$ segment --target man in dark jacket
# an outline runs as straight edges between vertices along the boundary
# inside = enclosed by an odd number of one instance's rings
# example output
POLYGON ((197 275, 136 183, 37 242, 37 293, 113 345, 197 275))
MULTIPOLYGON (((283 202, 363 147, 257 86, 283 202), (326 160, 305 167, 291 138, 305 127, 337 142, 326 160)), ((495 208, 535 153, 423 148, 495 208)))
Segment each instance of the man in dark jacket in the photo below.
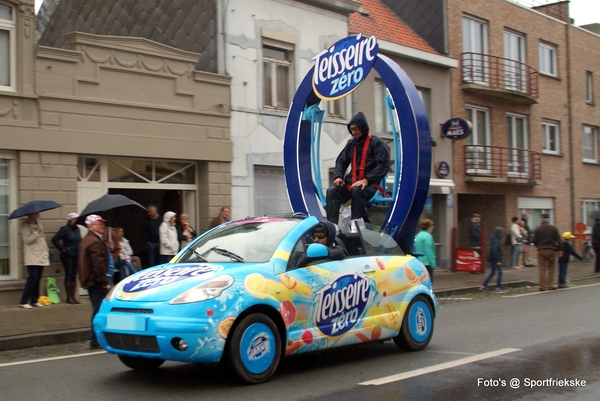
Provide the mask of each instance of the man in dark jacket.
POLYGON ((592 229, 592 245, 594 249, 595 255, 596 253, 595 264, 595 272, 600 272, 600 256, 599 258, 600 252, 600 219, 595 219, 595 224, 592 229))
POLYGON ((570 255, 572 255, 578 259, 583 261, 583 258, 579 255, 577 253, 572 246, 569 240, 576 238, 571 232, 564 232, 562 235, 563 240, 562 245, 562 255, 558 258, 559 264, 559 274, 558 276, 559 288, 567 288, 566 279, 567 272, 570 255))
POLYGON ((539 291, 552 290, 556 289, 553 283, 556 259, 562 255, 562 251, 561 238, 557 228, 549 223, 549 214, 541 214, 541 223, 534 231, 532 242, 536 247, 538 251, 539 287, 539 291))
POLYGON ((148 217, 143 221, 141 231, 141 237, 146 246, 148 262, 147 268, 157 265, 160 259, 160 251, 159 228, 162 223, 162 219, 157 210, 157 206, 151 205, 148 208, 148 217))
POLYGON ((481 227, 480 229, 481 215, 474 213, 470 223, 470 228, 469 233, 470 237, 470 247, 481 247, 481 227))
POLYGON ((504 236, 504 229, 501 227, 496 227, 493 234, 490 239, 490 246, 487 260, 491 268, 491 272, 479 288, 484 291, 485 291, 489 282, 496 273, 497 275, 497 283, 495 293, 501 293, 505 292, 501 289, 502 273, 502 262, 503 258, 502 245, 502 240, 504 236))
POLYGON ((97 349, 101 348, 98 342, 93 327, 93 319, 98 312, 103 299, 106 297, 110 288, 107 274, 108 264, 108 249, 102 238, 105 228, 105 220, 98 216, 94 214, 87 216, 85 223, 89 230, 87 234, 81 241, 79 251, 79 271, 81 286, 88 291, 89 297, 92 307, 92 325, 90 345, 90 349, 97 349))
POLYGON ((334 224, 328 221, 324 221, 319 224, 313 231, 313 241, 327 246, 329 250, 329 256, 328 260, 340 260, 345 258, 349 255, 346 249, 340 246, 335 243, 336 234, 336 230, 334 224))
POLYGON ((380 183, 387 173, 390 165, 390 149, 380 138, 370 135, 367 121, 364 113, 360 112, 350 120, 347 126, 349 132, 353 138, 348 141, 345 147, 337 157, 333 175, 333 185, 327 190, 326 201, 327 219, 338 225, 340 206, 352 198, 351 213, 351 229, 355 230, 355 221, 367 218, 366 204, 379 189, 385 193, 385 189, 380 187, 380 183), (351 164, 351 171, 344 177, 345 172, 351 164))
POLYGON ((70 304, 80 304, 76 297, 76 278, 78 271, 78 253, 81 240, 80 230, 76 222, 79 216, 77 213, 69 213, 66 218, 67 224, 61 227, 59 231, 53 236, 52 241, 54 245, 60 252, 60 259, 65 271, 64 284, 67 295, 66 302, 70 304))

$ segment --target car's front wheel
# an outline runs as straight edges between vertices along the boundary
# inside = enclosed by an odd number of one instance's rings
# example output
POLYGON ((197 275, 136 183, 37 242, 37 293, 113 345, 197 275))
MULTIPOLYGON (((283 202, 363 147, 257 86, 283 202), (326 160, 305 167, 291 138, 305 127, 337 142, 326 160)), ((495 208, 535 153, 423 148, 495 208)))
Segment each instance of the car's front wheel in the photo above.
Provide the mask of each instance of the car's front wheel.
POLYGON ((425 297, 421 295, 417 295, 411 302, 407 309, 404 317, 399 335, 393 338, 394 343, 400 348, 409 351, 416 351, 424 349, 428 344, 432 338, 434 326, 434 318, 431 306, 425 297))
POLYGON ((258 313, 254 313, 243 318, 235 328, 233 333, 230 338, 229 351, 228 357, 232 367, 240 379, 247 383, 254 384, 263 382, 269 379, 275 371, 279 363, 282 351, 281 339, 276 325, 270 318, 263 314, 258 313))
POLYGON ((142 371, 147 371, 156 369, 162 365, 165 361, 161 359, 153 359, 140 357, 136 357, 125 355, 118 355, 119 358, 124 365, 132 369, 142 371))

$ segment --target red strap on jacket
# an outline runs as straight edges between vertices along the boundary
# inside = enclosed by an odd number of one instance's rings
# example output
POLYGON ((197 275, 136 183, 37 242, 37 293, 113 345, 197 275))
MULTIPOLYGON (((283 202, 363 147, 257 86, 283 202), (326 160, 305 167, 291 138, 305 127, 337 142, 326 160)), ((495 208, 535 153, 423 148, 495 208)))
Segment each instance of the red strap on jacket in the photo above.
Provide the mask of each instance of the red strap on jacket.
MULTIPOLYGON (((352 174, 352 184, 359 180, 363 180, 365 173, 365 167, 367 156, 368 149, 371 141, 371 135, 368 133, 365 139, 365 143, 363 148, 361 162, 358 168, 358 179, 357 181, 356 166, 356 145, 353 151, 352 174)), ((387 198, 391 196, 377 183, 372 184, 381 194, 387 198)), ((348 191, 351 191, 351 185, 347 184, 348 191)))

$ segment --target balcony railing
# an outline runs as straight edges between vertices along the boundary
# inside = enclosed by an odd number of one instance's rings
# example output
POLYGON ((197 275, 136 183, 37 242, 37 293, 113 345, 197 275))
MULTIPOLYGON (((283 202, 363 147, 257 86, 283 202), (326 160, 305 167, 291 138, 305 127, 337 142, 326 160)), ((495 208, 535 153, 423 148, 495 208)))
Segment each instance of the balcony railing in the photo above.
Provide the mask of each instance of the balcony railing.
POLYGON ((538 95, 538 72, 533 68, 523 63, 513 60, 481 53, 466 52, 462 54, 462 78, 464 84, 475 84, 505 91, 519 92, 537 99, 538 95))
POLYGON ((479 177, 483 179, 477 181, 504 182, 517 182, 528 183, 541 180, 540 153, 526 149, 497 146, 473 145, 464 145, 465 169, 465 175, 472 177, 479 177))

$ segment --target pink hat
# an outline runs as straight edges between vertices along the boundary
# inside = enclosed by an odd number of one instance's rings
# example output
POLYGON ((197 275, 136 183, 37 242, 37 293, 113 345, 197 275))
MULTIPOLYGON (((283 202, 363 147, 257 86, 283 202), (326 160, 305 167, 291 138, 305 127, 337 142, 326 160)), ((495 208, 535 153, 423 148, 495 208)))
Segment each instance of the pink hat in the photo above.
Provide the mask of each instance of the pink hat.
POLYGON ((66 217, 67 220, 77 219, 79 216, 79 214, 75 213, 69 213, 66 217))
POLYGON ((99 221, 102 222, 106 222, 106 220, 99 216, 94 214, 90 214, 92 215, 88 215, 85 220, 85 224, 88 226, 95 222, 99 221))

